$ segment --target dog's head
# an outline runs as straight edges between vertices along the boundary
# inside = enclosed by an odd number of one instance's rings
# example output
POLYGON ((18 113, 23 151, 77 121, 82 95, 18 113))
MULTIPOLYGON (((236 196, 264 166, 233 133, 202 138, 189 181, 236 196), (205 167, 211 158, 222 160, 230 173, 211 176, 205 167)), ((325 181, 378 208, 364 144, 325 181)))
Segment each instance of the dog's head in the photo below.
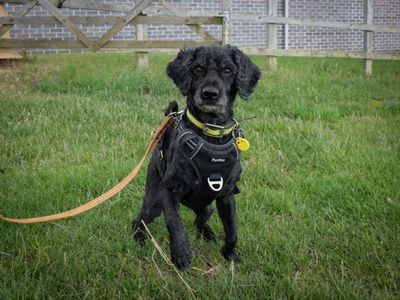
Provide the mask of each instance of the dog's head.
POLYGON ((253 91, 261 75, 260 71, 242 51, 235 47, 225 46, 204 46, 198 48, 185 50, 180 52, 174 61, 170 62, 167 68, 167 74, 173 80, 184 96, 187 96, 188 106, 193 106, 202 112, 220 114, 230 110, 237 94, 246 101, 253 91))

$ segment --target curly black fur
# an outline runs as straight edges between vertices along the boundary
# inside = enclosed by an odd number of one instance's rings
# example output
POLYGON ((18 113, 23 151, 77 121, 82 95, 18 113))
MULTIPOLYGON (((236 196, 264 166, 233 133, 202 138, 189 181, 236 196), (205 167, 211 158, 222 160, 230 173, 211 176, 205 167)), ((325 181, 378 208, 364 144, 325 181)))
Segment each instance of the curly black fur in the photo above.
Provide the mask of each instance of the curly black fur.
MULTIPOLYGON (((224 126, 229 124, 234 115, 233 104, 237 94, 245 100, 250 96, 261 76, 259 69, 245 54, 236 47, 206 46, 182 51, 167 67, 167 73, 186 98, 187 107, 195 117, 203 122, 224 126)), ((215 235, 207 222, 213 212, 212 205, 213 199, 204 199, 201 203, 192 201, 190 197, 196 185, 196 175, 190 164, 176 150, 176 139, 178 131, 173 125, 165 135, 159 147, 162 148, 164 168, 161 172, 158 163, 160 152, 154 151, 149 165, 143 205, 138 218, 133 221, 134 238, 140 243, 144 243, 145 239, 142 222, 149 223, 163 212, 170 237, 170 247, 172 260, 179 269, 190 268, 192 255, 183 224, 178 213, 181 203, 193 210, 196 215, 195 224, 199 233, 207 240, 214 241, 215 235)), ((217 210, 223 224, 225 235, 225 244, 222 248, 222 253, 225 259, 237 261, 241 259, 235 251, 237 240, 237 229, 235 217, 236 212, 234 195, 237 191, 236 182, 240 179, 241 168, 239 160, 224 185, 224 189, 216 199, 217 210)), ((212 137, 203 135, 202 131, 193 125, 184 115, 182 119, 186 127, 196 132, 209 142, 217 144, 224 144, 230 137, 212 137)), ((178 110, 176 102, 171 102, 165 114, 178 110)))

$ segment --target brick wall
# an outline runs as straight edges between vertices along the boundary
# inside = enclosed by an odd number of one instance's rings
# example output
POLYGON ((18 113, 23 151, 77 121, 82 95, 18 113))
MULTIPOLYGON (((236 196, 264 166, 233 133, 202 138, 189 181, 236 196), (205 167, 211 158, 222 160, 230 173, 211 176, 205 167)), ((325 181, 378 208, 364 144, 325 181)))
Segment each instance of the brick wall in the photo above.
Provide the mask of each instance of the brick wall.
MULTIPOLYGON (((298 49, 333 50, 340 50, 361 51, 363 47, 363 35, 362 31, 343 29, 320 27, 309 27, 289 25, 289 48, 298 49)), ((307 0, 290 0, 289 16, 292 17, 318 19, 326 21, 363 23, 363 0, 342 0, 338 1, 326 0, 311 1, 307 0)))
MULTIPOLYGON (((336 50, 359 51, 363 51, 363 32, 358 30, 351 30, 331 28, 297 26, 289 25, 289 48, 296 49, 336 50)), ((290 0, 289 16, 293 17, 310 18, 314 18, 329 21, 359 23, 363 23, 363 6, 364 0, 338 0, 334 1, 330 0, 290 0)), ((374 13, 374 18, 373 20, 375 25, 395 25, 400 26, 400 0, 375 0, 373 5, 374 13)), ((373 40, 373 47, 375 52, 400 52, 400 34, 386 33, 374 33, 373 40)))
MULTIPOLYGON (((375 0, 374 11, 374 24, 379 25, 393 25, 400 26, 400 0, 375 0)), ((400 33, 374 33, 373 43, 374 51, 381 52, 400 52, 400 33)))
MULTIPOLYGON (((361 51, 363 47, 363 32, 358 30, 351 30, 331 28, 288 25, 288 49, 338 50, 361 51)), ((289 0, 289 17, 311 18, 330 21, 363 23, 363 0, 289 0)), ((266 24, 257 22, 239 22, 233 20, 232 35, 233 44, 242 47, 248 47, 261 48, 266 46, 266 24)), ((16 25, 11 31, 11 37, 18 38, 71 40, 76 38, 68 29, 61 25, 48 26, 44 25, 16 25)), ((200 38, 185 25, 147 25, 148 40, 193 40, 200 41, 200 38)), ((374 24, 383 25, 395 25, 400 26, 400 0, 374 0, 374 24)), ((213 15, 222 11, 222 0, 171 0, 173 4, 182 9, 207 12, 213 15)), ((374 51, 381 52, 400 52, 400 34, 386 33, 375 33, 373 39, 374 51)), ((261 15, 266 15, 268 0, 232 0, 232 13, 239 13, 261 15)), ((80 25, 79 27, 90 37, 98 37, 105 33, 112 26, 108 25, 80 25)), ((89 16, 108 15, 118 15, 122 13, 95 11, 75 10, 62 8, 62 12, 68 15, 85 15, 89 16)), ((135 39, 135 26, 126 26, 113 40, 135 39)), ((154 0, 152 5, 144 11, 149 15, 171 15, 154 0)), ((45 53, 66 53, 81 52, 81 50, 55 50, 31 49, 32 53, 38 54, 45 53)), ((203 27, 217 38, 221 38, 221 26, 215 25, 208 25, 203 27)), ((283 25, 278 25, 278 48, 284 48, 285 31, 283 25)), ((42 16, 49 15, 44 7, 35 7, 27 16, 42 16)), ((93 0, 97 2, 108 2, 133 5, 137 1, 131 0, 93 0)), ((284 0, 278 0, 278 16, 284 16, 284 0)), ((8 4, 7 9, 9 15, 13 15, 20 6, 8 4)))

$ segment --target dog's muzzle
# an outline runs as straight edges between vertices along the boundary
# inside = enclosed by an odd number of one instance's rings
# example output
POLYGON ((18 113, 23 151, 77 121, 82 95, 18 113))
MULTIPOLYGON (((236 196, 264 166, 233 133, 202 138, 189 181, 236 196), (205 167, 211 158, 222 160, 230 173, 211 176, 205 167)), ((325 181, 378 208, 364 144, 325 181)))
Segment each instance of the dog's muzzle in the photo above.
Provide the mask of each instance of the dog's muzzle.
POLYGON ((195 94, 194 99, 196 106, 201 110, 206 113, 225 113, 227 103, 227 99, 226 95, 217 88, 212 86, 206 86, 206 87, 198 89, 195 94))

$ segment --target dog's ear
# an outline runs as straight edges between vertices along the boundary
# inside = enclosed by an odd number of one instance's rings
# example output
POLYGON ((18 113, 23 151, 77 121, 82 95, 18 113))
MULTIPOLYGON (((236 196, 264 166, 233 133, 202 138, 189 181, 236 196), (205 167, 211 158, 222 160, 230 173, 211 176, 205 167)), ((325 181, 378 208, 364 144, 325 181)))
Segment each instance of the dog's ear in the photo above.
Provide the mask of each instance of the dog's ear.
POLYGON ((174 82, 184 96, 185 96, 189 93, 191 84, 191 77, 190 68, 193 61, 195 49, 189 49, 185 50, 181 50, 177 56, 175 60, 169 63, 166 70, 167 74, 174 82))
POLYGON ((238 68, 238 71, 235 80, 235 85, 241 98, 248 101, 249 96, 254 90, 258 82, 261 77, 261 73, 258 67, 251 61, 249 57, 236 47, 232 47, 233 54, 233 58, 238 68))

